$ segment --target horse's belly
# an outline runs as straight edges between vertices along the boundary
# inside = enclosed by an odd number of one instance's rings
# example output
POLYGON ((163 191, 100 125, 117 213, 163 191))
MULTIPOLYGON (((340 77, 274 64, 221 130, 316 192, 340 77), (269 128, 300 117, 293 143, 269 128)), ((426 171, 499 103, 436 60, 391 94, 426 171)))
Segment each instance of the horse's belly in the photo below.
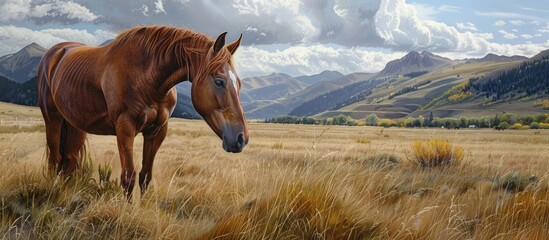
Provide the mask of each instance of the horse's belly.
POLYGON ((108 113, 107 107, 101 92, 91 91, 80 91, 80 94, 71 94, 72 91, 67 90, 62 93, 64 94, 57 94, 55 100, 58 110, 69 123, 80 130, 93 134, 106 135, 115 135, 115 129, 108 113))

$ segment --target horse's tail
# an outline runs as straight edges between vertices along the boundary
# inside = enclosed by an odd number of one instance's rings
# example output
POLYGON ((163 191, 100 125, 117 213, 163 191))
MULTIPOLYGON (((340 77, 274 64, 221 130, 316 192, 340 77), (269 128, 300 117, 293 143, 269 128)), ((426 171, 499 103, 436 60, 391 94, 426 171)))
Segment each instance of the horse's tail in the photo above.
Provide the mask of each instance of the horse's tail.
POLYGON ((61 126, 60 137, 60 149, 61 161, 56 171, 69 174, 80 168, 82 164, 86 157, 86 148, 85 144, 86 138, 86 133, 76 128, 66 121, 64 118, 61 126))

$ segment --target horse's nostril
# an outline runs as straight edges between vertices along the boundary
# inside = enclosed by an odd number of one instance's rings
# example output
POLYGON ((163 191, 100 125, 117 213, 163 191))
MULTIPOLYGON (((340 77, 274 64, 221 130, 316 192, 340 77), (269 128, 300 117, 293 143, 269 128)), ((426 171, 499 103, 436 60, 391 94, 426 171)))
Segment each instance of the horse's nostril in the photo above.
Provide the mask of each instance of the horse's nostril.
POLYGON ((243 147, 245 141, 243 133, 240 133, 237 138, 237 143, 239 148, 243 147))

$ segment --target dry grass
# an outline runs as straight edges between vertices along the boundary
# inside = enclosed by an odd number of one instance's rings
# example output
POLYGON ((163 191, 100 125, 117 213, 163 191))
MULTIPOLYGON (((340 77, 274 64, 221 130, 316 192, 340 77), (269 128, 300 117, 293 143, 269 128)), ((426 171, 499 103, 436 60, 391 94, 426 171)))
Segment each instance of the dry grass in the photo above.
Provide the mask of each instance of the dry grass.
MULTIPOLYGON (((549 234, 549 148, 549 132, 545 130, 531 130, 498 132, 490 130, 388 129, 369 127, 309 126, 250 124, 251 140, 242 154, 230 154, 223 151, 219 140, 202 121, 172 120, 169 135, 157 156, 151 190, 141 197, 137 188, 132 204, 127 203, 118 184, 120 169, 115 137, 90 136, 88 145, 91 162, 80 174, 66 181, 43 173, 45 139, 42 131, 9 131, 0 133, 0 237, 10 239, 306 239, 542 239, 549 234), (451 160, 442 167, 419 168, 405 160, 411 158, 415 148, 428 160, 432 151, 451 160), (462 164, 449 164, 459 158, 462 164)), ((140 168, 142 137, 136 139, 136 168, 140 168)))
POLYGON ((455 165, 459 165, 463 159, 464 155, 464 152, 462 148, 453 146, 448 140, 442 139, 430 139, 426 141, 417 140, 412 143, 411 148, 412 152, 411 154, 410 161, 414 164, 422 168, 444 167, 449 166, 455 165))

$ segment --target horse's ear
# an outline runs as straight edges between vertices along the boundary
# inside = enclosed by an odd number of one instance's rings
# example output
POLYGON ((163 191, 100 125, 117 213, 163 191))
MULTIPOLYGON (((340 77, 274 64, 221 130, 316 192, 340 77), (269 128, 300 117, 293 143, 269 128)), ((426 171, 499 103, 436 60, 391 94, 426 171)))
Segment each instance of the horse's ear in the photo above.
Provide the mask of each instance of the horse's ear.
POLYGON ((214 44, 213 51, 214 54, 218 52, 218 51, 222 49, 222 48, 225 44, 225 37, 227 33, 228 32, 223 32, 225 33, 220 34, 216 40, 214 44))
POLYGON ((227 45, 227 47, 231 54, 232 56, 235 53, 239 46, 241 42, 242 38, 242 34, 240 34, 240 37, 235 41, 227 45))

